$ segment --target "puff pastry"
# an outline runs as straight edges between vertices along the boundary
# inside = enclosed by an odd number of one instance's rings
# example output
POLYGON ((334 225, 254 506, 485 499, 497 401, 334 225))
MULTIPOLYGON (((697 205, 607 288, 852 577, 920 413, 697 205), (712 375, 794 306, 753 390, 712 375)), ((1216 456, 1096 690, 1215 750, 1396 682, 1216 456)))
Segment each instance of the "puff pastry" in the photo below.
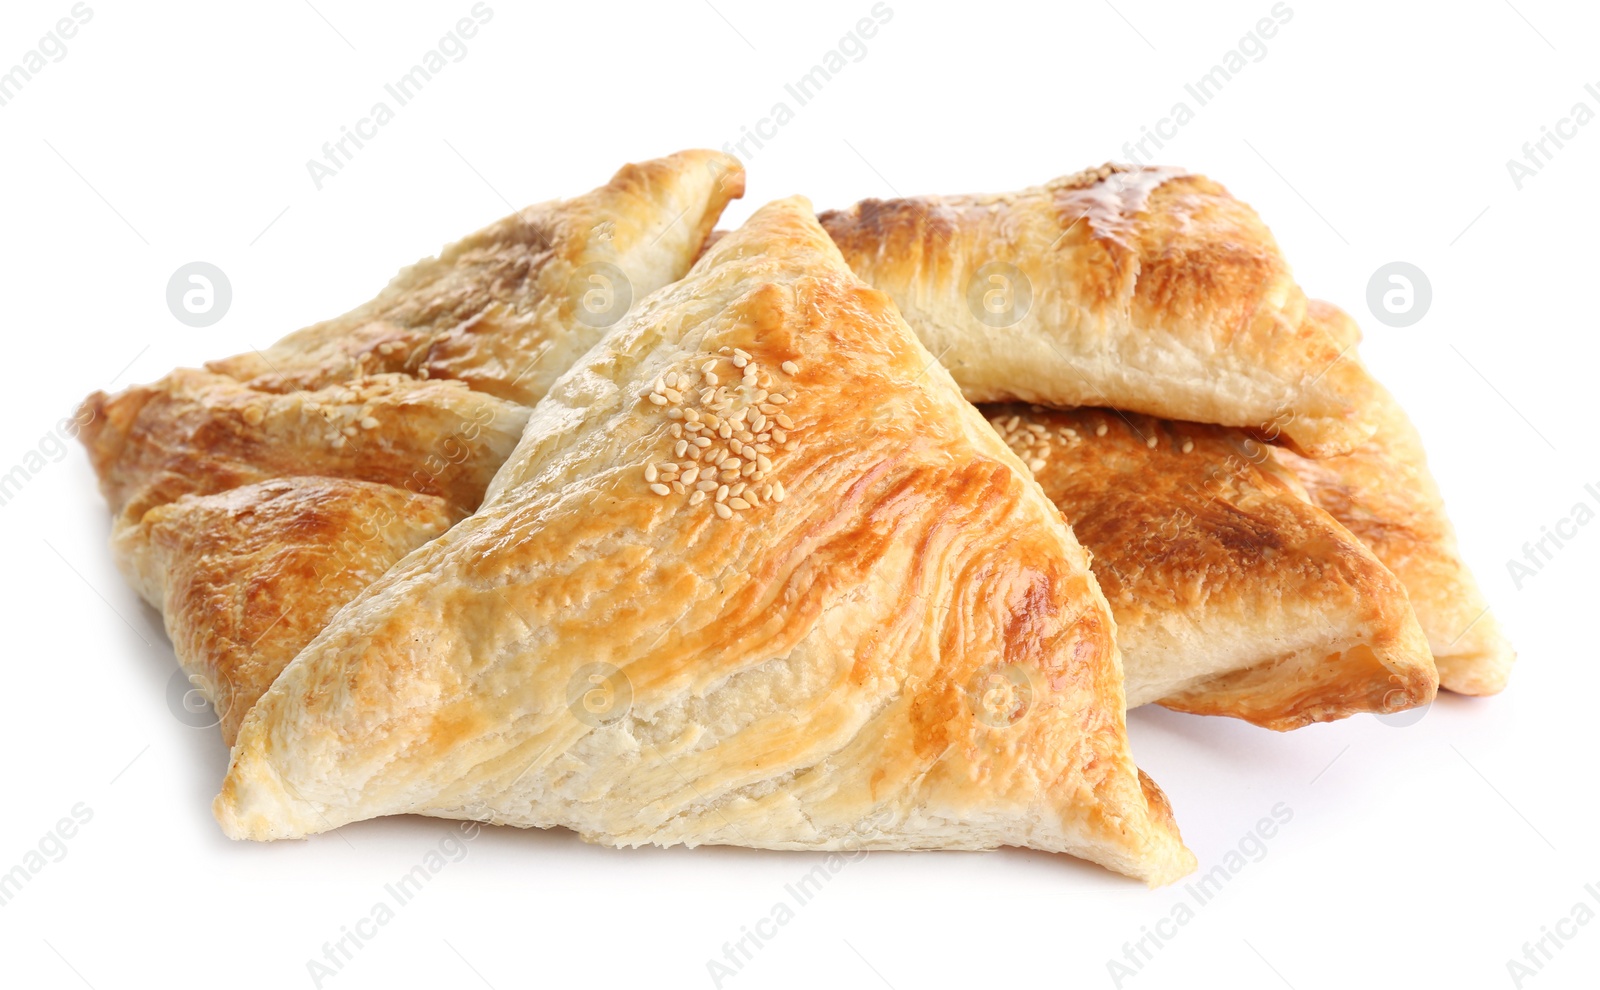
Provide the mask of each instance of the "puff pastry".
POLYGON ((1348 531, 1311 501, 1297 478, 1275 460, 1270 448, 1238 430, 1096 409, 1053 411, 1022 405, 985 406, 985 415, 1024 461, 1092 556, 1093 569, 1116 617, 1129 707, 1151 702, 1193 713, 1234 716, 1280 731, 1363 712, 1389 712, 1424 704, 1434 697, 1437 679, 1428 646, 1400 582, 1348 531))
POLYGON ((819 217, 857 274, 895 299, 907 321, 974 402, 1018 400, 1059 407, 1110 406, 1170 418, 1250 428, 1315 457, 1348 452, 1371 435, 1376 425, 1366 416, 1372 383, 1358 363, 1342 359, 1340 343, 1303 319, 1307 302, 1268 230, 1253 211, 1210 180, 1171 169, 1131 169, 1109 165, 1011 194, 871 200, 819 217))
POLYGON ((213 704, 230 746, 240 720, 279 672, 344 604, 397 560, 478 506, 490 477, 514 447, 534 401, 559 371, 648 291, 686 272, 724 204, 743 190, 743 172, 735 159, 712 152, 691 151, 623 168, 606 186, 572 200, 530 208, 478 232, 404 272, 376 299, 344 317, 299 331, 268 350, 211 363, 209 371, 181 369, 152 385, 88 397, 83 438, 114 516, 113 549, 120 568, 141 595, 161 611, 181 665, 213 704))
POLYGON ((737 159, 719 152, 694 150, 621 168, 608 184, 582 196, 525 208, 401 272, 379 296, 344 316, 300 330, 266 350, 208 363, 208 368, 264 390, 311 389, 373 373, 402 372, 422 378, 453 378, 505 399, 529 405, 637 301, 686 273, 727 202, 743 194, 745 176, 737 159))
MULTIPOLYGON (((1371 548, 1404 585, 1431 647, 1442 687, 1459 693, 1479 695, 1494 694, 1505 687, 1516 655, 1499 628, 1473 576, 1458 552, 1454 530, 1426 461, 1422 441, 1401 406, 1380 386, 1371 400, 1372 417, 1379 425, 1373 437, 1350 455, 1313 461, 1280 449, 1275 455, 1300 478, 1316 502, 1371 548)), ((1352 344, 1359 339, 1359 329, 1349 316, 1330 304, 1313 300, 1310 316, 1352 344)))
POLYGON ((802 198, 771 203, 610 334, 548 392, 478 512, 407 557, 344 608, 288 668, 245 719, 215 811, 229 836, 265 839, 306 835, 377 815, 415 813, 542 827, 562 825, 607 844, 735 844, 766 848, 985 848, 1008 844, 1072 853, 1157 884, 1193 868, 1160 790, 1134 766, 1125 736, 1120 666, 1111 617, 1081 547, 1019 463, 905 325, 888 298, 855 280, 802 198))
POLYGON ((464 514, 443 499, 386 485, 328 477, 295 477, 257 483, 206 496, 188 495, 146 513, 139 523, 118 533, 118 552, 137 591, 164 614, 165 626, 185 669, 214 707, 225 743, 231 746, 244 715, 284 668, 341 607, 407 553, 444 532, 464 514))

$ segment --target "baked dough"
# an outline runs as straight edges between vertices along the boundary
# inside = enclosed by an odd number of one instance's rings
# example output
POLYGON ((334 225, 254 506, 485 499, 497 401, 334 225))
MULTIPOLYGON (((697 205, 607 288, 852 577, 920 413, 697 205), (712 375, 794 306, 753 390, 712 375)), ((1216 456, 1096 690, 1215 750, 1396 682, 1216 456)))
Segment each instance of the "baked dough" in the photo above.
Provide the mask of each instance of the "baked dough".
POLYGON ((510 401, 532 406, 554 380, 645 296, 684 275, 728 201, 743 194, 745 175, 737 159, 719 152, 695 150, 622 167, 607 185, 575 198, 527 207, 447 247, 440 255, 404 269, 379 296, 344 316, 299 330, 268 349, 208 363, 207 368, 267 391, 311 389, 373 373, 402 372, 424 378, 453 378, 510 401))
POLYGON ((118 553, 136 590, 161 612, 180 664, 214 707, 225 743, 231 746, 246 713, 288 663, 344 605, 403 556, 446 530, 464 514, 439 497, 413 494, 401 488, 337 478, 299 477, 261 482, 206 496, 188 495, 146 513, 138 524, 119 531, 118 553))
POLYGON ((1130 758, 1113 621, 1080 546, 1020 463, 911 333, 888 298, 853 277, 801 198, 770 203, 586 355, 544 398, 478 512, 406 558, 348 605, 284 672, 244 721, 215 813, 230 837, 262 839, 302 836, 380 815, 412 813, 540 827, 563 825, 603 844, 728 844, 781 849, 1029 847, 1075 854, 1155 884, 1193 869, 1162 794, 1130 758))
POLYGON ((555 375, 646 293, 684 274, 727 200, 743 191, 743 172, 735 159, 712 152, 691 151, 623 168, 607 185, 573 200, 529 208, 461 241, 400 274, 376 299, 348 315, 295 333, 270 349, 212 363, 208 371, 181 369, 152 385, 86 399, 83 437, 113 513, 113 554, 126 577, 163 615, 181 665, 214 706, 229 745, 244 715, 281 670, 344 604, 394 562, 476 508, 493 473, 516 445, 532 403, 555 375))
POLYGON ((819 217, 857 274, 895 299, 906 319, 974 402, 1018 400, 1058 407, 1107 406, 1170 418, 1245 427, 1316 457, 1348 452, 1371 435, 1376 425, 1365 416, 1372 382, 1358 363, 1342 359, 1339 342, 1303 320, 1307 302, 1269 232, 1254 212, 1213 181, 1171 169, 1132 169, 1108 165, 1013 194, 870 200, 819 217))
POLYGON ((421 381, 398 374, 376 375, 311 391, 266 392, 211 372, 180 368, 154 384, 134 387, 112 397, 96 391, 84 402, 82 438, 118 526, 136 524, 147 512, 187 494, 211 494, 273 478, 293 476, 338 477, 389 485, 417 494, 437 496, 466 513, 476 507, 497 467, 514 448, 529 414, 526 407, 474 391, 455 381, 421 381))
POLYGON ((1025 462, 1092 556, 1094 572, 1115 614, 1129 707, 1151 702, 1187 712, 1233 716, 1280 731, 1363 712, 1391 712, 1431 702, 1438 682, 1431 656, 1402 584, 1349 531, 1312 503, 1300 482, 1275 460, 1272 449, 1238 430, 1097 409, 1054 411, 1023 405, 986 406, 983 413, 1025 462))
MULTIPOLYGON (((1431 647, 1442 687, 1468 695, 1494 694, 1505 687, 1515 656, 1458 549, 1455 534, 1427 462, 1420 436, 1397 401, 1380 386, 1372 399, 1371 416, 1379 425, 1374 437, 1347 456, 1313 461, 1279 449, 1276 456, 1302 480, 1314 500, 1372 549, 1404 585, 1431 647)), ((1351 318, 1333 305, 1313 300, 1310 316, 1354 344, 1360 331, 1351 318)))

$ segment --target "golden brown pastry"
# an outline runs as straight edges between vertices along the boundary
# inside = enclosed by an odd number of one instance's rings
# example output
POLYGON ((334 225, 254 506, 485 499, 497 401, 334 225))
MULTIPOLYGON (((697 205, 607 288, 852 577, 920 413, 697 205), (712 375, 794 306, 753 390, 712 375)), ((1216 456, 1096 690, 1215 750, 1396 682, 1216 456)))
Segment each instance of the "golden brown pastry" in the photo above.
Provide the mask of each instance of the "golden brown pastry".
POLYGON ((1234 716, 1281 731, 1362 712, 1391 712, 1431 702, 1438 682, 1428 648, 1401 583, 1346 529, 1310 501, 1301 483, 1275 460, 1270 448, 1238 430, 1097 409, 1054 411, 1023 405, 984 406, 984 414, 1024 461, 1092 556, 1093 568, 1116 619, 1129 707, 1151 702, 1194 713, 1234 716))
POLYGON ((120 525, 137 523, 146 512, 186 494, 210 494, 273 478, 310 475, 346 478, 389 485, 418 494, 439 496, 466 513, 476 507, 494 471, 515 446, 529 413, 526 407, 474 391, 455 381, 421 381, 398 374, 376 375, 311 391, 280 393, 257 390, 211 372, 180 368, 153 385, 133 387, 113 397, 94 392, 83 404, 93 418, 81 432, 104 495, 120 525))
POLYGON ((1210 180, 1171 169, 1131 169, 1109 165, 1011 194, 866 200, 819 217, 859 276, 894 297, 908 322, 975 403, 1016 399, 1057 407, 1108 406, 1170 418, 1243 427, 1317 457, 1347 452, 1370 436, 1376 425, 1365 416, 1372 383, 1358 363, 1341 359, 1340 342, 1303 319, 1307 302, 1268 230, 1253 211, 1210 180))
POLYGON ((403 372, 425 378, 456 378, 479 390, 526 405, 534 404, 555 379, 646 295, 684 275, 728 201, 743 195, 744 171, 736 158, 711 151, 688 151, 624 167, 605 185, 584 195, 525 208, 447 247, 440 255, 404 269, 378 297, 344 316, 299 330, 268 349, 208 363, 210 369, 264 390, 312 389, 374 373, 403 372))
POLYGON ((540 827, 561 825, 608 844, 734 844, 765 848, 986 848, 1010 844, 1071 853, 1158 884, 1192 869, 1164 798, 1129 755, 1114 625, 1081 546, 1018 461, 911 333, 888 298, 857 281, 800 198, 771 203, 706 255, 683 281, 656 294, 551 388, 477 513, 407 557, 343 609, 287 669, 244 721, 215 813, 229 836, 260 839, 300 836, 379 815, 412 813, 540 827))
POLYGON ((178 659, 217 712, 225 743, 231 746, 244 716, 281 671, 341 607, 407 553, 444 532, 465 513, 439 497, 413 494, 401 488, 337 478, 297 477, 261 482, 206 496, 188 495, 145 513, 138 524, 118 530, 118 550, 135 587, 163 616, 178 659))
POLYGON ((88 397, 83 437, 115 518, 112 548, 125 575, 163 614, 181 664, 217 709, 226 741, 271 679, 348 599, 400 557, 476 507, 491 476, 516 444, 532 403, 559 372, 646 293, 686 271, 727 200, 742 193, 743 173, 736 160, 716 153, 692 151, 622 168, 609 184, 576 199, 529 208, 451 246, 439 256, 407 269, 372 302, 344 317, 302 330, 267 350, 212 363, 210 371, 179 369, 153 385, 88 397))
MULTIPOLYGON (((1379 425, 1373 437, 1350 455, 1313 461, 1279 449, 1276 456, 1303 481, 1314 500, 1373 550, 1404 585, 1431 647, 1442 687, 1460 693, 1476 695, 1494 694, 1505 687, 1515 656, 1457 548, 1456 537, 1415 428, 1394 398, 1379 386, 1372 402, 1372 417, 1379 425)), ((1353 344, 1360 337, 1354 321, 1333 305, 1313 300, 1310 315, 1353 344)))

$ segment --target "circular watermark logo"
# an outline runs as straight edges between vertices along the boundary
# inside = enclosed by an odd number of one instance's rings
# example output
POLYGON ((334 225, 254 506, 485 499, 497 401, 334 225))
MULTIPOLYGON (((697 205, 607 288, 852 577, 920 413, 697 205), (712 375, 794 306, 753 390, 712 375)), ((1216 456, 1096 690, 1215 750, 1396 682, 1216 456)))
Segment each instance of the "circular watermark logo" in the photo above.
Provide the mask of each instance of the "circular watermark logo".
POLYGON ((1031 282, 1020 269, 1006 262, 992 262, 979 267, 969 280, 966 289, 967 304, 974 317, 987 326, 997 328, 1010 327, 1023 319, 1031 309, 1033 294, 1031 282))
POLYGON ((169 679, 166 692, 167 704, 172 715, 185 725, 201 729, 215 727, 220 723, 222 713, 214 711, 210 698, 219 696, 207 674, 192 674, 180 668, 169 679))
POLYGON ((1382 266, 1373 273, 1367 287, 1367 300, 1370 311, 1381 322, 1392 327, 1406 327, 1415 324, 1425 316, 1431 305, 1431 284, 1425 273, 1418 267, 1407 262, 1395 261, 1382 266))
POLYGON ((630 308, 633 297, 632 283, 617 266, 603 262, 592 262, 581 267, 570 277, 569 290, 576 299, 576 319, 588 327, 608 328, 620 321, 630 308))
POLYGON ((166 290, 167 304, 174 317, 190 327, 202 328, 214 325, 225 316, 231 305, 231 284, 225 273, 215 265, 197 261, 185 265, 176 270, 170 278, 166 290))
POLYGON ((967 702, 979 722, 995 728, 1002 728, 1015 724, 1025 716, 1031 707, 1033 694, 1031 683, 1026 671, 1014 665, 984 667, 974 674, 967 686, 967 702))
MULTIPOLYGON (((1372 713, 1377 720, 1391 727, 1402 728, 1417 724, 1424 718, 1433 705, 1431 699, 1427 704, 1389 712, 1372 713)), ((1385 706, 1403 704, 1409 697, 1408 693, 1396 688, 1384 697, 1385 706)))
POLYGON ((581 722, 595 728, 611 725, 628 714, 633 698, 631 682, 619 668, 607 663, 592 663, 579 668, 568 681, 566 693, 569 711, 581 722))

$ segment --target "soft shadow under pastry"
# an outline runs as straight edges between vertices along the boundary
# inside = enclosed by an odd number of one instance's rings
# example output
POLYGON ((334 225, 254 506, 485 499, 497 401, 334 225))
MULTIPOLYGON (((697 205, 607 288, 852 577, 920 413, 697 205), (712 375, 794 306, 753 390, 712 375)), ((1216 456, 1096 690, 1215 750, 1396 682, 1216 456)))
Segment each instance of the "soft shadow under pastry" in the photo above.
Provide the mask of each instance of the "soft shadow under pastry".
POLYGON ((1111 617, 1081 547, 1020 464, 905 325, 891 301, 851 275, 802 198, 773 202, 705 255, 685 279, 654 296, 551 388, 477 513, 407 557, 348 605, 287 669, 245 720, 215 812, 229 836, 260 839, 301 836, 380 815, 412 813, 542 827, 563 825, 605 844, 727 844, 786 849, 972 849, 1011 845, 1071 853, 1157 884, 1193 869, 1163 795, 1134 765, 1125 735, 1121 671, 1111 617))

